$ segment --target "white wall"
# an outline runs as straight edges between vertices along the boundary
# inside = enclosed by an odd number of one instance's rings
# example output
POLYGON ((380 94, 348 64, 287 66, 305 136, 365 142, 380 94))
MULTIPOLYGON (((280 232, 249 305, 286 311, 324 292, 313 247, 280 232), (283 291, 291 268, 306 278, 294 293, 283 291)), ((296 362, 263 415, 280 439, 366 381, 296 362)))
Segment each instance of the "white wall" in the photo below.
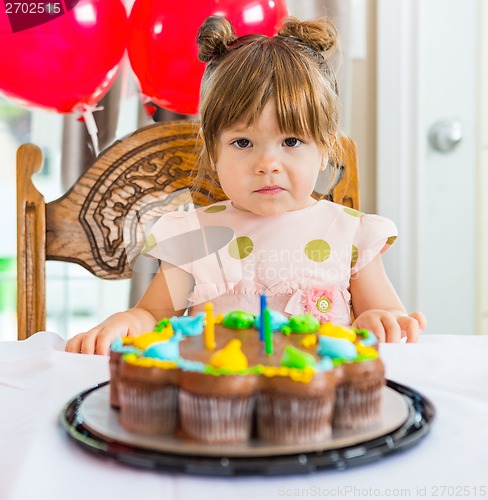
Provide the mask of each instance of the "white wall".
POLYGON ((488 2, 480 0, 479 32, 480 36, 480 44, 479 65, 481 69, 478 88, 479 108, 479 152, 478 187, 479 211, 480 216, 478 223, 479 243, 477 257, 479 273, 477 311, 478 315, 477 326, 480 333, 488 334, 488 263, 487 259, 488 251, 488 198, 487 194, 488 186, 488 2))

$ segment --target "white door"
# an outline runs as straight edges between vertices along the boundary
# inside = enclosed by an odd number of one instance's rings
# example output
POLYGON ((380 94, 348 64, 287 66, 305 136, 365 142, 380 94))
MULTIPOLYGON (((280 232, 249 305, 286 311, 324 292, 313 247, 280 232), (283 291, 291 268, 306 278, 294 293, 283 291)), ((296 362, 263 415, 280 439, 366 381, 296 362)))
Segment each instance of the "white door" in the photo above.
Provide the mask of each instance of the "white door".
POLYGON ((400 234, 395 249, 385 255, 386 266, 399 293, 410 310, 421 309, 429 319, 428 333, 472 333, 476 332, 477 244, 477 114, 479 50, 478 37, 478 18, 480 5, 477 0, 378 0, 378 212, 396 220, 400 234), (437 140, 428 138, 435 132, 437 140))

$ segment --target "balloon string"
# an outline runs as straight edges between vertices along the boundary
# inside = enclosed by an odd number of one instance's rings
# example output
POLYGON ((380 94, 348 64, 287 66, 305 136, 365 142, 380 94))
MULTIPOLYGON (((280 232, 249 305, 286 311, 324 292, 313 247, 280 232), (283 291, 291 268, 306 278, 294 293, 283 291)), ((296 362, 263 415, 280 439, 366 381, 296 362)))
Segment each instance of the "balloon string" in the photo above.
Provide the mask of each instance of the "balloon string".
POLYGON ((87 130, 92 142, 93 150, 96 156, 98 156, 100 152, 99 148, 98 133, 98 128, 95 120, 93 114, 94 111, 99 111, 104 109, 103 107, 85 106, 81 114, 85 123, 87 130))

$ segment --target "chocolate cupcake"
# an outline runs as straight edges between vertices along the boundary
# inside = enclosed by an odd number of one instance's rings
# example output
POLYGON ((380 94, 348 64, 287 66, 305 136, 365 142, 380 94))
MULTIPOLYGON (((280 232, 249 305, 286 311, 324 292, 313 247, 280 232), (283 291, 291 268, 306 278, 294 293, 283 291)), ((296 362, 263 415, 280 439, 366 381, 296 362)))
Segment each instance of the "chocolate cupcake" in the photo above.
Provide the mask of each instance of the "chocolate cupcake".
POLYGON ((247 370, 247 360, 241 350, 241 342, 234 338, 223 349, 216 351, 210 360, 211 364, 206 366, 204 372, 188 371, 183 371, 180 382, 179 405, 180 424, 183 432, 186 436, 202 442, 215 443, 236 443, 248 441, 251 435, 252 419, 255 402, 255 395, 258 385, 258 376, 247 370))
POLYGON ((384 368, 383 362, 379 359, 364 360, 348 363, 343 366, 344 377, 337 389, 336 398, 336 405, 334 413, 333 426, 339 429, 359 429, 376 425, 381 421, 381 405, 383 389, 385 385, 384 368))
POLYGON ((341 380, 337 387, 336 398, 333 420, 333 427, 340 429, 360 429, 378 424, 381 417, 381 404, 383 389, 385 385, 384 366, 378 355, 376 337, 368 331, 355 331, 351 329, 347 337, 339 338, 326 335, 321 335, 319 339, 319 353, 333 358, 335 363, 341 366, 342 370, 341 380))
POLYGON ((300 444, 327 440, 331 435, 332 431, 331 427, 336 394, 336 388, 340 371, 334 368, 330 360, 325 359, 318 363, 312 363, 310 367, 301 367, 285 366, 274 369, 270 367, 265 370, 265 374, 269 377, 257 399, 257 429, 259 439, 278 444, 300 444))
POLYGON ((177 410, 178 392, 176 376, 177 372, 169 362, 162 362, 145 358, 138 358, 134 355, 125 355, 120 367, 119 390, 120 409, 119 420, 122 427, 131 432, 149 435, 156 435, 171 434, 175 432, 177 423, 177 410))
POLYGON ((122 338, 118 337, 111 345, 110 349, 109 358, 110 382, 110 405, 116 409, 120 407, 118 392, 119 376, 120 366, 122 362, 123 355, 132 353, 135 354, 140 353, 140 350, 131 345, 124 345, 122 338))
POLYGON ((163 320, 156 325, 154 331, 142 334, 135 337, 119 337, 113 341, 110 347, 109 359, 110 379, 110 403, 112 407, 117 409, 120 405, 119 401, 118 390, 119 373, 122 360, 124 354, 135 354, 140 355, 151 345, 155 343, 167 340, 173 336, 173 332, 171 328, 167 328, 169 322, 163 320))

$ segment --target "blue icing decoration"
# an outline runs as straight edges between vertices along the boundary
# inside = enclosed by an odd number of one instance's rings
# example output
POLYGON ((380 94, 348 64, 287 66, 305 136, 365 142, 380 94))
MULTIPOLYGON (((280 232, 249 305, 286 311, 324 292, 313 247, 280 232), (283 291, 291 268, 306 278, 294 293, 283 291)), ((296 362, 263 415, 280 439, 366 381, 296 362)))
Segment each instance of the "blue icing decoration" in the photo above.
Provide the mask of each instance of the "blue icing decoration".
POLYGON ((354 360, 358 355, 357 349, 353 343, 348 340, 323 336, 319 336, 319 341, 320 345, 317 350, 318 354, 323 357, 328 356, 332 358, 341 358, 345 360, 354 360))
POLYGON ((378 339, 377 338, 373 333, 368 330, 362 329, 364 330, 358 330, 357 332, 362 338, 360 342, 362 345, 367 346, 373 346, 377 344, 378 343, 378 339))
POLYGON ((126 345, 122 342, 122 338, 121 337, 117 337, 111 344, 110 349, 115 352, 124 354, 127 353, 134 353, 141 352, 137 348, 131 345, 126 345))
POLYGON ((326 356, 319 361, 318 361, 314 367, 314 369, 318 372, 330 371, 335 367, 331 358, 326 356))
POLYGON ((184 335, 189 336, 195 336, 203 334, 205 314, 206 313, 202 312, 194 316, 175 316, 170 319, 171 324, 173 329, 175 333, 179 332, 184 335))
POLYGON ((183 370, 184 371, 204 372, 205 365, 203 363, 196 361, 188 360, 180 358, 177 362, 179 368, 183 370))
MULTIPOLYGON (((276 331, 281 330, 282 327, 288 323, 288 319, 279 311, 269 310, 270 318, 270 326, 272 331, 276 331)), ((260 326, 260 315, 258 315, 254 322, 254 327, 259 330, 260 326)))
POLYGON ((173 361, 179 359, 179 338, 174 342, 173 338, 167 341, 156 342, 150 345, 144 352, 145 357, 167 361, 173 361))

